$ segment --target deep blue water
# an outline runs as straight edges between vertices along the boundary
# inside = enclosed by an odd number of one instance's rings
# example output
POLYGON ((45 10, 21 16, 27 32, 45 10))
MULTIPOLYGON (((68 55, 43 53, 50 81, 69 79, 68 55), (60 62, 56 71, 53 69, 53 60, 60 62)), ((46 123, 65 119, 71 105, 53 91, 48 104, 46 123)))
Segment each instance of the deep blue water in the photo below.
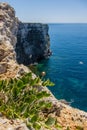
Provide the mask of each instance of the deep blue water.
POLYGON ((71 102, 71 106, 87 111, 87 24, 49 24, 49 30, 51 46, 51 51, 52 49, 53 54, 49 59, 42 61, 39 65, 39 70, 42 71, 40 70, 46 71, 47 75, 46 74, 46 78, 50 78, 55 84, 55 86, 49 88, 56 97, 56 98, 60 99, 64 99, 71 102))

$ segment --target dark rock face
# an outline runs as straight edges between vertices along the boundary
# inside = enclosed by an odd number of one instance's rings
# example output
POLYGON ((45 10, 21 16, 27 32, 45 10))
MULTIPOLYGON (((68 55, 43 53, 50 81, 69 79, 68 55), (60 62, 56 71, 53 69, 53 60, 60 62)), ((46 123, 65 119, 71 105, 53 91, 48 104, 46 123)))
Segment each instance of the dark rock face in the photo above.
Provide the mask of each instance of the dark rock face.
POLYGON ((19 26, 17 37, 16 51, 17 57, 16 55, 18 63, 21 63, 25 65, 29 65, 31 63, 37 62, 41 60, 42 59, 49 57, 51 55, 50 46, 50 41, 48 33, 48 26, 47 24, 33 23, 20 23, 19 26))

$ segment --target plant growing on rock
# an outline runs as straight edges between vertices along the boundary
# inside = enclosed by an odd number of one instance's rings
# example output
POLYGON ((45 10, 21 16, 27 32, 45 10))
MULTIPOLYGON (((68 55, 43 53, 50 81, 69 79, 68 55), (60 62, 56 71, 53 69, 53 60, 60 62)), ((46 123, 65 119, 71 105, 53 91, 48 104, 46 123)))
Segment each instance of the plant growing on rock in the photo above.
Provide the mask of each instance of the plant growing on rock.
POLYGON ((32 77, 32 73, 31 72, 27 74, 26 74, 20 78, 16 79, 2 80, 0 82, 0 112, 8 118, 11 119, 19 118, 20 119, 24 119, 22 120, 26 121, 28 127, 31 128, 35 128, 35 130, 39 130, 43 121, 44 116, 42 112, 42 110, 46 108, 49 109, 50 109, 52 105, 51 102, 46 101, 45 98, 50 96, 50 94, 43 90, 40 91, 40 86, 51 86, 55 85, 49 81, 51 80, 43 81, 38 77, 37 77, 33 79, 32 77))

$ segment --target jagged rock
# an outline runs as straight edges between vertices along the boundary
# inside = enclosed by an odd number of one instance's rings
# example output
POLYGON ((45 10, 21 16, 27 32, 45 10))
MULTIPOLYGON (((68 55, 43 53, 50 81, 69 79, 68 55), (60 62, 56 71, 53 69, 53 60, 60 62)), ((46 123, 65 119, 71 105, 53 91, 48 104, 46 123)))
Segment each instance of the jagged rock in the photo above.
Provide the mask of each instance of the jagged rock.
POLYGON ((3 58, 4 60, 5 55, 5 51, 1 48, 0 49, 0 62, 1 62, 3 58))
POLYGON ((0 130, 29 130, 23 121, 16 119, 18 120, 9 120, 3 117, 2 119, 0 116, 0 130))
POLYGON ((10 78, 18 76, 20 73, 20 75, 24 73, 22 72, 28 72, 22 64, 22 68, 20 71, 20 66, 18 63, 27 65, 31 63, 37 62, 37 61, 47 57, 51 54, 50 49, 50 45, 48 31, 48 25, 40 24, 33 24, 21 23, 15 16, 15 11, 11 6, 6 3, 0 3, 0 60, 1 64, 3 62, 7 64, 8 68, 8 69, 4 67, 0 66, 0 70, 1 70, 0 74, 1 74, 0 78, 6 78, 6 77, 10 78), (16 50, 16 52, 14 51, 16 50), (16 46, 16 49, 15 48, 16 46))
MULTIPOLYGON (((18 73, 20 70, 21 65, 18 65, 17 60, 16 62, 16 58, 15 47, 17 42, 17 38, 18 26, 19 22, 18 18, 15 17, 15 11, 11 6, 6 3, 0 3, 0 78, 4 79, 7 78, 13 78, 18 76, 22 74, 20 73, 19 75, 18 73)), ((27 67, 27 69, 25 69, 26 67, 22 65, 22 69, 25 70, 21 72, 27 72, 29 71, 27 67)))
POLYGON ((11 45, 14 45, 14 47, 17 41, 16 35, 18 30, 18 20, 15 16, 15 12, 13 8, 9 5, 6 3, 1 3, 0 6, 0 36, 1 34, 0 39, 1 42, 1 36, 2 38, 2 42, 4 40, 5 41, 9 41, 11 45))
POLYGON ((7 64, 5 63, 0 63, 0 74, 8 72, 7 71, 7 64))
POLYGON ((49 57, 51 55, 50 46, 50 41, 48 33, 48 26, 47 24, 33 23, 20 23, 19 26, 17 37, 16 51, 17 55, 17 61, 20 63, 24 63, 22 64, 29 65, 31 63, 37 62, 42 59, 45 58, 49 57))

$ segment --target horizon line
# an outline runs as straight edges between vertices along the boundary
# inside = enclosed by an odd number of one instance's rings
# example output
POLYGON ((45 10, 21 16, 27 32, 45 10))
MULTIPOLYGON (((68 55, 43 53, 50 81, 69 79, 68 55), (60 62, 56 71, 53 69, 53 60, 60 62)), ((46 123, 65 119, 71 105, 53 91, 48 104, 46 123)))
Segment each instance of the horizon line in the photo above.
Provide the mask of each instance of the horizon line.
POLYGON ((87 24, 87 22, 28 22, 22 21, 22 23, 39 23, 42 24, 40 23, 45 24, 87 24))

